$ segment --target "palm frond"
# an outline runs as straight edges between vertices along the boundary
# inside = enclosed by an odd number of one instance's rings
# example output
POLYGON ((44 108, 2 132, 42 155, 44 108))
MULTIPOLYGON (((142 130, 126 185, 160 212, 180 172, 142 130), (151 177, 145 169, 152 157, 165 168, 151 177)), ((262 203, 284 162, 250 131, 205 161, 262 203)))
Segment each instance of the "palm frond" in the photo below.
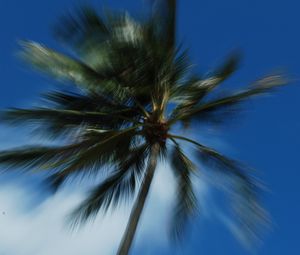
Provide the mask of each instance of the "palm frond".
POLYGON ((194 216, 197 211, 197 200, 193 190, 193 186, 191 178, 195 170, 195 166, 182 151, 178 143, 175 142, 175 145, 172 150, 170 159, 172 168, 175 174, 177 183, 177 192, 176 203, 173 212, 173 217, 171 227, 171 234, 172 238, 176 240, 180 240, 185 229, 186 225, 190 218, 190 217, 194 216))
POLYGON ((116 206, 122 201, 126 200, 132 197, 135 193, 137 182, 141 177, 145 166, 145 163, 149 153, 149 149, 147 144, 145 144, 131 150, 131 151, 124 160, 120 161, 117 167, 117 170, 107 178, 98 186, 92 190, 87 199, 82 202, 74 211, 71 215, 71 219, 74 226, 83 222, 84 222, 91 217, 94 216, 101 210, 107 211, 111 205, 116 206))
POLYGON ((105 78, 104 76, 96 72, 86 65, 78 60, 73 59, 46 47, 38 43, 28 41, 24 41, 20 43, 23 50, 20 54, 23 59, 27 61, 31 64, 36 68, 42 71, 50 74, 57 78, 70 81, 76 84, 81 86, 85 85, 88 86, 92 86, 103 81, 105 78))
POLYGON ((234 52, 226 58, 225 62, 215 71, 213 72, 212 77, 214 77, 218 79, 218 83, 220 83, 229 78, 237 69, 240 63, 241 58, 241 54, 238 52, 234 52))
POLYGON ((126 105, 121 105, 117 102, 115 102, 113 98, 106 96, 102 94, 90 92, 85 94, 81 93, 77 93, 57 91, 52 92, 44 93, 43 97, 47 103, 51 103, 55 108, 64 109, 74 110, 89 111, 109 110, 113 109, 117 111, 118 110, 122 110, 125 108, 127 108, 126 105))
MULTIPOLYGON (((165 88, 164 84, 171 86, 181 79, 185 72, 185 65, 188 65, 185 57, 185 53, 175 58, 177 54, 175 44, 175 25, 176 1, 170 0, 165 9, 166 14, 162 16, 164 25, 155 23, 155 18, 145 21, 138 21, 129 16, 127 13, 107 14, 102 18, 94 11, 88 8, 84 8, 74 16, 65 17, 58 27, 57 32, 63 40, 65 40, 81 47, 79 54, 84 61, 92 66, 96 71, 114 78, 115 80, 125 90, 120 90, 131 98, 133 102, 145 107, 149 106, 152 98, 162 94, 166 94, 160 87, 165 88), (162 47, 162 40, 172 48, 172 53, 168 50, 162 47), (95 63, 99 58, 104 58, 99 65, 95 63), (158 33, 160 25, 164 32, 158 33), (153 89, 154 84, 154 88, 159 87, 159 89, 153 89), (98 59, 94 60, 96 55, 98 59)), ((109 86, 113 86, 110 82, 109 86)))
MULTIPOLYGON (((200 78, 195 76, 195 75, 190 77, 183 82, 180 86, 175 87, 173 92, 175 97, 177 101, 183 101, 177 108, 183 108, 189 106, 189 108, 196 105, 201 99, 230 76, 237 68, 240 61, 240 55, 237 53, 233 53, 228 57, 224 63, 207 77, 200 78)), ((187 58, 187 56, 185 52, 186 63, 179 65, 176 69, 183 70, 189 70, 190 62, 187 58)), ((185 77, 186 71, 179 77, 185 77)))
POLYGON ((85 135, 85 139, 94 141, 94 144, 85 150, 80 152, 75 156, 71 162, 59 171, 60 178, 66 179, 70 177, 75 175, 84 177, 88 177, 98 173, 99 169, 103 169, 105 167, 111 167, 115 165, 120 160, 130 152, 130 148, 135 144, 135 137, 137 134, 136 127, 132 127, 127 129, 123 130, 100 132, 91 130, 90 132, 85 135))
POLYGON ((84 6, 77 10, 75 14, 70 14, 64 15, 54 27, 54 33, 57 38, 70 46, 81 53, 88 49, 92 50, 92 46, 98 45, 104 42, 111 33, 110 28, 106 25, 104 20, 99 15, 94 8, 88 6, 84 6))
POLYGON ((48 181, 56 190, 67 178, 77 176, 87 177, 98 172, 99 168, 110 165, 113 166, 118 163, 119 160, 126 156, 137 139, 132 137, 135 136, 135 127, 126 130, 118 131, 105 131, 107 132, 90 131, 83 136, 80 141, 68 145, 55 147, 44 147, 40 146, 24 147, 9 150, 0 152, 0 165, 3 165, 7 169, 21 168, 25 170, 35 169, 40 170, 53 170, 54 172, 48 179, 48 181))
POLYGON ((85 141, 80 142, 64 146, 26 146, 12 149, 0 152, 0 164, 4 166, 8 169, 13 169, 22 167, 22 169, 26 170, 30 170, 34 168, 41 169, 51 169, 59 167, 69 161, 75 155, 81 150, 90 146, 89 142, 85 141))
POLYGON ((195 145, 197 149, 197 154, 199 159, 203 163, 208 166, 210 170, 214 170, 228 177, 230 182, 233 186, 232 191, 229 195, 232 202, 232 209, 233 217, 239 226, 246 241, 251 242, 256 241, 258 238, 261 228, 262 230, 268 223, 267 212, 261 206, 258 198, 261 191, 261 186, 259 182, 252 177, 249 173, 245 171, 247 168, 237 161, 230 159, 214 150, 195 141, 190 139, 178 136, 173 136, 173 138, 182 139, 195 145))
POLYGON ((199 146, 198 154, 203 163, 229 177, 229 181, 233 186, 233 191, 228 195, 231 200, 232 211, 234 220, 240 229, 244 239, 249 243, 254 244, 259 238, 259 234, 264 227, 268 225, 269 221, 267 213, 260 204, 259 197, 261 191, 262 185, 248 173, 244 170, 248 169, 240 163, 234 160, 228 158, 214 150, 204 146, 199 146))
POLYGON ((113 91, 116 98, 118 96, 125 93, 115 80, 113 79, 116 78, 115 74, 109 73, 103 73, 99 71, 96 71, 86 64, 81 61, 67 56, 57 52, 38 43, 32 42, 26 42, 21 42, 22 50, 20 53, 20 55, 23 59, 31 64, 35 68, 60 80, 73 83, 77 85, 83 89, 87 89, 93 91, 100 91, 103 93, 107 93, 111 95, 113 91))
POLYGON ((19 123, 23 123, 44 124, 53 126, 56 125, 67 128, 74 127, 79 127, 82 125, 93 127, 101 127, 103 128, 107 126, 106 123, 111 126, 114 124, 116 126, 121 125, 126 121, 129 123, 134 122, 138 122, 133 118, 126 117, 126 112, 112 112, 82 111, 72 110, 56 109, 46 108, 24 109, 11 109, 2 114, 1 119, 9 123, 15 124, 19 123))
POLYGON ((177 5, 176 0, 168 0, 166 1, 155 1, 159 3, 156 7, 155 5, 154 11, 152 16, 152 20, 156 26, 156 31, 158 32, 159 36, 162 40, 162 45, 166 47, 164 47, 168 52, 172 52, 175 48, 176 42, 176 17, 177 5))
POLYGON ((118 131, 108 131, 90 130, 84 135, 83 140, 92 141, 94 142, 87 148, 78 152, 72 159, 61 167, 58 172, 55 173, 48 177, 46 181, 55 192, 65 181, 71 177, 77 177, 86 178, 91 177, 99 173, 100 169, 104 172, 105 168, 110 169, 126 158, 134 146, 139 143, 137 137, 133 137, 137 134, 135 133, 135 127, 124 130, 118 131))
MULTIPOLYGON (((202 79, 192 76, 187 79, 180 85, 173 88, 171 93, 172 95, 172 99, 179 102, 173 111, 171 118, 175 118, 179 115, 183 115, 188 112, 192 111, 199 103, 206 96, 216 87, 229 77, 236 69, 239 62, 239 54, 233 54, 228 58, 226 59, 225 63, 207 78, 202 79)), ((189 127, 191 121, 190 117, 185 119, 181 120, 185 128, 189 127)), ((180 77, 185 77, 182 73, 180 77)), ((180 68, 184 70, 184 67, 180 68)))
POLYGON ((178 48, 174 50, 174 57, 170 59, 170 63, 168 69, 167 67, 168 73, 168 74, 164 76, 170 75, 171 77, 169 83, 170 81, 170 86, 171 88, 172 86, 173 90, 178 91, 173 87, 179 87, 181 84, 181 87, 187 85, 184 82, 192 71, 192 66, 188 51, 187 49, 183 50, 180 49, 182 48, 178 48))
POLYGON ((251 87, 240 92, 238 92, 228 96, 222 97, 218 99, 208 101, 190 109, 186 109, 182 111, 175 112, 173 115, 173 119, 170 120, 170 123, 173 123, 179 120, 183 121, 191 119, 195 120, 199 120, 203 119, 208 120, 210 116, 213 116, 217 112, 227 108, 232 107, 254 96, 265 93, 279 86, 286 84, 286 81, 282 79, 283 78, 277 75, 269 76, 258 81, 251 87))

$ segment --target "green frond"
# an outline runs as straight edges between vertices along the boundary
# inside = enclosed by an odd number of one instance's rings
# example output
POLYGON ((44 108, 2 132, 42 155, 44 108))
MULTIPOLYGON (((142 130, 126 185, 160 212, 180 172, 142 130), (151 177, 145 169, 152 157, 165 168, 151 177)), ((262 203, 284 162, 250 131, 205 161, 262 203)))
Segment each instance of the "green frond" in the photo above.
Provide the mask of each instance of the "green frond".
MULTIPOLYGON (((172 92, 174 97, 177 101, 181 102, 177 107, 176 112, 182 109, 187 108, 191 109, 192 108, 211 91, 229 77, 237 68, 240 58, 240 54, 235 53, 230 55, 223 64, 207 77, 200 78, 195 76, 195 75, 188 78, 179 86, 175 87, 172 92)), ((179 69, 185 70, 189 70, 190 61, 186 60, 184 65, 179 66, 179 69)), ((186 72, 178 76, 184 78, 187 72, 186 72)))
POLYGON ((259 235, 262 229, 266 227, 269 223, 269 221, 267 213, 261 205, 259 199, 262 185, 247 172, 247 168, 238 162, 228 158, 214 150, 204 146, 200 146, 198 156, 204 164, 208 165, 209 168, 216 170, 223 174, 229 178, 229 182, 232 186, 227 186, 224 188, 229 188, 229 192, 228 196, 231 201, 232 212, 234 221, 236 222, 246 241, 250 243, 254 243, 259 239, 259 235))
MULTIPOLYGON (((176 107, 172 111, 170 119, 176 119, 177 117, 182 115, 194 108, 202 98, 206 96, 209 92, 207 84, 208 80, 200 80, 199 78, 195 77, 191 77, 181 85, 176 87, 172 89, 172 99, 176 102, 178 102, 176 107)), ((190 119, 184 119, 180 121, 184 124, 184 127, 188 127, 190 124, 190 119)))
MULTIPOLYGON (((82 59, 96 70, 109 75, 109 77, 113 77, 118 84, 125 89, 127 97, 132 97, 133 101, 139 102, 140 105, 145 106, 150 105, 152 97, 161 94, 161 90, 156 90, 155 95, 150 97, 153 92, 153 87, 160 86, 164 83, 171 87, 177 80, 181 80, 184 72, 184 65, 188 65, 185 59, 185 55, 179 56, 174 61, 175 51, 175 45, 173 45, 174 53, 165 50, 162 46, 162 37, 166 35, 165 31, 162 35, 157 34, 158 27, 153 27, 152 20, 142 21, 138 21, 132 18, 126 13, 108 14, 101 18, 96 12, 89 9, 84 9, 73 17, 65 18, 65 24, 61 21, 59 34, 66 40, 71 40, 85 49, 81 48, 79 54, 82 59), (97 60, 103 58, 97 65, 94 60, 97 55, 97 60)), ((167 15, 164 16, 166 23, 165 29, 170 35, 174 33, 176 4, 171 2, 167 9, 167 15)), ((167 36, 164 41, 169 40, 170 36, 167 36)))
POLYGON ((183 82, 186 81, 192 71, 193 64, 192 66, 191 61, 187 49, 183 50, 179 48, 177 48, 175 52, 174 50, 174 55, 173 59, 171 59, 169 66, 169 68, 167 69, 170 74, 165 75, 169 75, 171 76, 170 81, 170 86, 173 90, 175 86, 177 87, 181 85, 183 86, 187 83, 183 82))
POLYGON ((104 75, 97 72, 82 62, 57 52, 42 45, 38 43, 28 41, 24 41, 19 44, 22 46, 22 51, 20 52, 20 56, 40 71, 44 72, 64 81, 69 81, 75 84, 84 88, 92 88, 102 83, 106 78, 104 75))
POLYGON ((261 186, 258 181, 253 178, 247 170, 247 168, 237 161, 230 159, 214 150, 195 141, 184 137, 176 136, 171 136, 174 138, 184 140, 191 143, 196 146, 198 159, 204 164, 208 166, 209 170, 222 174, 228 178, 230 185, 225 187, 229 189, 229 197, 232 202, 232 210, 233 218, 238 224, 246 240, 252 242, 257 239, 261 229, 262 229, 269 223, 266 212, 261 206, 258 198, 261 191, 261 186))
POLYGON ((0 164, 6 166, 4 167, 13 169, 14 168, 21 167, 24 169, 30 169, 37 166, 42 166, 42 167, 48 163, 55 155, 58 155, 57 151, 60 149, 56 148, 51 148, 45 147, 39 146, 41 147, 23 147, 6 151, 1 151, 0 154, 0 164))
POLYGON ((43 147, 39 146, 31 147, 23 147, 0 152, 0 165, 3 165, 7 169, 21 168, 25 170, 37 169, 38 170, 52 170, 53 172, 47 181, 56 188, 64 182, 67 178, 77 176, 87 177, 98 172, 102 166, 113 166, 118 164, 119 160, 125 157, 129 154, 131 147, 138 141, 135 137, 135 127, 125 130, 100 132, 90 131, 81 138, 82 140, 69 145, 57 147, 43 147))
POLYGON ((43 146, 27 146, 8 150, 0 152, 0 165, 3 165, 6 169, 10 169, 21 168, 25 170, 37 169, 40 170, 49 169, 53 169, 58 168, 67 162, 82 149, 88 147, 89 145, 87 141, 80 142, 64 146, 51 147, 43 146))
POLYGON ((64 127, 65 129, 83 126, 92 127, 101 127, 103 128, 107 126, 118 125, 120 126, 126 122, 133 123, 137 122, 134 118, 130 118, 125 116, 127 115, 122 112, 115 112, 109 111, 105 112, 70 110, 57 109, 43 108, 37 108, 33 109, 11 109, 2 114, 1 119, 9 123, 16 124, 21 123, 25 123, 42 124, 54 126, 64 127))
POLYGON ((86 111, 116 111, 114 112, 121 111, 128 111, 132 110, 137 112, 138 109, 135 109, 124 104, 120 104, 120 102, 116 102, 112 96, 101 94, 89 91, 86 93, 76 93, 68 92, 54 91, 52 92, 48 92, 43 95, 43 99, 52 106, 59 109, 71 110, 86 111))
POLYGON ((158 34, 161 39, 162 46, 163 46, 164 50, 171 52, 175 49, 176 45, 176 18, 177 4, 175 0, 168 0, 166 1, 161 1, 157 2, 160 3, 155 7, 154 12, 152 16, 152 20, 157 27, 156 28, 158 34))
POLYGON ((101 168, 106 167, 110 167, 115 165, 120 160, 129 153, 132 146, 134 145, 137 133, 134 126, 125 130, 112 131, 100 132, 95 131, 91 131, 84 136, 87 141, 91 140, 94 141, 94 144, 85 150, 81 152, 74 156, 73 160, 67 166, 60 170, 59 175, 64 178, 68 178, 70 176, 79 175, 83 177, 91 176, 98 173, 101 168))
MULTIPOLYGON (((207 77, 202 79, 192 76, 187 79, 181 84, 177 86, 172 89, 172 99, 179 102, 175 108, 172 113, 172 118, 176 118, 176 116, 183 115, 191 111, 214 89, 218 86, 232 74, 237 68, 240 58, 240 56, 236 53, 228 57, 222 66, 221 66, 215 71, 207 77)), ((191 119, 185 118, 187 119, 181 120, 185 127, 189 127, 191 119)), ((184 73, 181 73, 180 77, 185 77, 184 73)), ((187 68, 182 67, 183 70, 187 68)))
POLYGON ((147 144, 135 148, 129 152, 123 160, 119 162, 117 166, 116 165, 117 170, 107 178, 98 186, 94 188, 86 199, 75 209, 70 218, 74 226, 84 222, 90 218, 94 216, 101 210, 107 211, 111 205, 116 206, 121 202, 130 198, 134 196, 137 184, 136 181, 140 179, 143 173, 145 163, 149 153, 149 149, 147 144))
POLYGON ((257 82, 251 87, 240 92, 234 93, 231 95, 219 98, 220 99, 211 100, 205 103, 200 104, 192 108, 181 111, 175 112, 173 115, 173 119, 170 120, 170 123, 173 123, 177 121, 198 120, 209 120, 215 114, 220 111, 229 107, 232 107, 248 99, 253 97, 267 92, 279 86, 286 84, 286 81, 282 79, 283 78, 277 75, 269 76, 262 79, 257 82))
POLYGON ((94 8, 88 6, 84 6, 77 10, 75 14, 68 14, 63 16, 57 23, 54 28, 54 33, 56 37, 61 41, 71 46, 73 49, 82 53, 88 50, 94 50, 91 48, 98 44, 98 45, 104 42, 111 33, 110 28, 106 25, 104 20, 99 15, 94 8))
POLYGON ((44 100, 52 105, 56 108, 63 109, 67 109, 87 111, 93 111, 98 110, 96 111, 102 110, 106 108, 110 109, 112 106, 112 108, 117 104, 113 102, 113 99, 100 94, 94 93, 86 93, 86 94, 62 91, 53 91, 43 94, 42 96, 44 100))
POLYGON ((229 78, 233 73, 237 70, 240 63, 241 58, 241 54, 239 52, 235 52, 230 55, 230 56, 226 58, 225 62, 215 71, 213 72, 212 77, 217 78, 218 80, 218 84, 229 78))
POLYGON ((176 240, 180 240, 185 229, 186 225, 190 218, 190 217, 194 216, 197 211, 197 200, 193 190, 192 175, 195 170, 195 166, 182 151, 178 143, 175 142, 175 145, 172 150, 170 159, 171 161, 171 166, 174 171, 176 178, 177 186, 177 190, 176 203, 173 211, 173 215, 171 227, 171 234, 172 238, 176 240))
POLYGON ((69 177, 81 177, 82 179, 96 175, 99 171, 103 172, 105 167, 109 169, 121 163, 118 162, 125 160, 132 150, 132 146, 135 146, 135 138, 129 136, 133 134, 128 132, 128 136, 124 131, 123 136, 119 137, 117 132, 113 131, 102 131, 100 132, 91 130, 84 138, 88 141, 95 141, 92 145, 76 154, 72 160, 59 169, 59 171, 51 175, 47 178, 46 182, 55 192, 69 177))

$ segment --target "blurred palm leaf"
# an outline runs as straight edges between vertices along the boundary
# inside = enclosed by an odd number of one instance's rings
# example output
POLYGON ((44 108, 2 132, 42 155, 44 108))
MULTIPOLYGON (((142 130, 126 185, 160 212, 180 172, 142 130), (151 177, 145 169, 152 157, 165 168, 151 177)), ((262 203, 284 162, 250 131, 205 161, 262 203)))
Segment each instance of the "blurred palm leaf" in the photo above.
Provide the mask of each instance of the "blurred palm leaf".
POLYGON ((194 216, 197 211, 197 200, 193 190, 192 175, 195 170, 195 166, 190 160, 183 152, 180 147, 178 143, 175 142, 175 146, 174 146, 170 157, 172 169, 173 169, 176 177, 177 185, 177 192, 176 203, 173 212, 172 226, 171 235, 175 240, 179 240, 182 236, 183 231, 185 230, 185 226, 191 216, 194 216))
POLYGON ((146 160, 148 156, 149 150, 148 146, 149 145, 145 144, 140 146, 133 149, 128 155, 124 160, 117 165, 117 170, 111 174, 98 186, 91 191, 86 200, 81 203, 78 207, 72 214, 71 220, 75 218, 76 220, 73 224, 77 224, 85 221, 91 217, 96 215, 100 209, 107 211, 111 204, 115 206, 121 202, 131 197, 135 194, 135 190, 137 185, 136 182, 141 179, 146 160))

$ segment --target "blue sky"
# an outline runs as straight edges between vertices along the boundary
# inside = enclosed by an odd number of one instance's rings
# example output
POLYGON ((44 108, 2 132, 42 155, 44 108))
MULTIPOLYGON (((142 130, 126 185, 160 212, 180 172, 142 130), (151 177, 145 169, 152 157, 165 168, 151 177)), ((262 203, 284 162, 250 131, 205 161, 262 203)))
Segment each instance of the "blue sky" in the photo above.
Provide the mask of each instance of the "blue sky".
MULTIPOLYGON (((230 86, 236 87, 245 85, 264 75, 283 70, 294 80, 289 86, 281 89, 275 94, 251 101, 240 118, 214 133, 213 140, 224 152, 240 159, 258 170, 259 176, 269 188, 263 199, 272 216, 274 229, 265 237, 263 244, 253 254, 296 254, 300 252, 298 244, 300 220, 299 174, 300 119, 297 111, 300 107, 299 71, 300 67, 299 2, 295 0, 226 0, 180 0, 179 5, 179 37, 190 49, 191 56, 199 71, 204 72, 216 65, 232 50, 238 48, 245 54, 241 68, 230 81, 230 86)), ((0 255, 12 255, 81 254, 110 254, 118 243, 126 217, 126 212, 122 211, 103 222, 99 218, 94 226, 88 226, 76 235, 62 232, 63 216, 81 198, 82 193, 67 188, 54 197, 45 196, 38 179, 4 175, 1 181, 0 194, 0 212, 5 211, 6 215, 0 214, 0 255)), ((28 106, 36 102, 40 93, 52 87, 52 81, 24 67, 14 56, 17 49, 17 39, 31 39, 55 48, 59 47, 51 37, 50 28, 59 16, 82 1, 66 0, 49 1, 29 0, 25 1, 11 0, 0 0, 0 7, 0 69, 1 79, 0 108, 28 106)), ((196 219, 185 242, 180 248, 168 243, 163 226, 167 218, 168 205, 172 194, 172 184, 164 185, 163 181, 168 175, 160 170, 155 185, 156 191, 152 193, 132 254, 182 254, 186 255, 201 254, 209 255, 222 254, 247 254, 247 252, 215 217, 204 215, 196 219)), ((9 130, 1 125, 0 132, 0 143, 1 149, 32 141, 25 136, 26 130, 21 128, 9 130)), ((146 6, 146 0, 133 1, 125 0, 95 1, 93 3, 100 8, 104 5, 114 8, 125 8, 134 12, 146 6)), ((203 183, 198 193, 208 195, 203 183)))

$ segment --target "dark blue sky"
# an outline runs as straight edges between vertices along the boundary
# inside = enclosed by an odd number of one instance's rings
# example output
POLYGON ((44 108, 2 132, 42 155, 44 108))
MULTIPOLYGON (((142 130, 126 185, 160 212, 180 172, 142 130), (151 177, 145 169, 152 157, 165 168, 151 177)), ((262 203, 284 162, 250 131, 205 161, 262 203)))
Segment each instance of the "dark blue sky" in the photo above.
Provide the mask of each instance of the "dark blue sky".
MULTIPOLYGON (((232 50, 238 48, 245 54, 241 68, 229 82, 235 87, 242 86, 264 75, 277 71, 285 71, 293 80, 289 86, 281 89, 275 94, 252 101, 248 104, 245 112, 240 119, 234 121, 217 134, 217 139, 221 139, 235 149, 233 155, 259 170, 259 175, 271 191, 265 195, 265 203, 272 216, 274 224, 273 229, 266 237, 263 244, 255 254, 300 254, 299 241, 300 214, 299 181, 300 175, 299 171, 300 123, 299 113, 300 105, 299 71, 300 67, 300 36, 299 31, 300 17, 299 13, 300 2, 296 0, 183 0, 179 1, 179 37, 190 49, 191 56, 199 71, 204 72, 217 64, 232 50)), ((25 68, 14 56, 18 39, 31 39, 59 49, 59 45, 51 38, 50 27, 59 15, 83 1, 61 0, 51 1, 29 0, 24 1, 14 0, 0 0, 0 28, 1 32, 0 49, 0 65, 1 83, 0 108, 29 105, 36 101, 38 94, 51 86, 51 81, 25 68)), ((174 246, 165 251, 156 251, 155 254, 182 254, 186 255, 201 254, 209 255, 222 254, 246 254, 246 252, 221 223, 210 220, 194 224, 201 228, 193 228, 182 248, 174 253, 174 246)), ((109 0, 104 1, 92 1, 101 8, 102 4, 115 8, 124 8, 134 11, 138 10, 148 1, 138 0, 109 0)), ((137 246, 133 254, 143 254, 143 247, 137 246)), ((0 143, 7 143, 2 137, 0 143)))

